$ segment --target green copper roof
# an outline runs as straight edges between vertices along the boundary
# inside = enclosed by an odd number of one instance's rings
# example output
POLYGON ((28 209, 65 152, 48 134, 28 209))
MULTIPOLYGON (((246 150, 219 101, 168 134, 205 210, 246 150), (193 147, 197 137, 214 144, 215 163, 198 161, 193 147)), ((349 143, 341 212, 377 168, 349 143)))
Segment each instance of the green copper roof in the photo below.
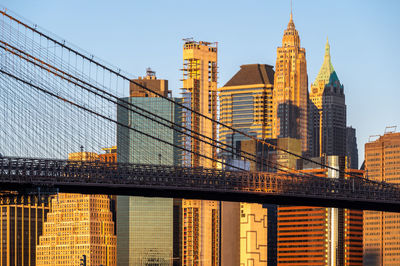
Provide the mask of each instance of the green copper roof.
POLYGON ((320 82, 318 81, 322 81, 326 84, 332 84, 339 80, 331 62, 330 50, 330 46, 327 38, 327 42, 325 47, 325 51, 324 60, 319 72, 314 83, 314 84, 318 84, 320 82))

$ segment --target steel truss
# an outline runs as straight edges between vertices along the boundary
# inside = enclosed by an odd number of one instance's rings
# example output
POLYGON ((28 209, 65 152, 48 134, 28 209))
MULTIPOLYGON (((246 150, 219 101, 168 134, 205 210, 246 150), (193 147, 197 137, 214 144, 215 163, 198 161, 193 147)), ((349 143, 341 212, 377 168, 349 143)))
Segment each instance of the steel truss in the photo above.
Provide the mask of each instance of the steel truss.
POLYGON ((157 197, 189 198, 266 203, 274 203, 284 205, 303 205, 362 209, 388 211, 400 211, 400 190, 399 186, 354 177, 348 178, 331 178, 262 172, 232 171, 172 166, 119 163, 88 162, 61 160, 3 157, 0 161, 0 188, 7 190, 15 190, 23 193, 27 189, 42 187, 46 190, 77 193, 98 194, 137 195, 157 197))

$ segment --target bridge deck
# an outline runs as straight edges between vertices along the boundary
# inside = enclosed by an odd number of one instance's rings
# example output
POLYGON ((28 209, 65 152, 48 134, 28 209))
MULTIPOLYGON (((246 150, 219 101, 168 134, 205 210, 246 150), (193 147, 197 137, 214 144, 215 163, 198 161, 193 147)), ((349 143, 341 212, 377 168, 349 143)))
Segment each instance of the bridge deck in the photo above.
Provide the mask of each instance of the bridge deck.
POLYGON ((64 160, 54 160, 23 158, 4 158, 0 158, 0 188, 6 190, 16 190, 22 193, 28 189, 40 187, 47 188, 56 188, 61 192, 142 196, 183 198, 247 202, 270 203, 285 205, 305 205, 391 211, 400 211, 400 190, 397 186, 372 181, 361 178, 328 178, 309 176, 290 175, 277 173, 268 173, 228 171, 198 168, 117 163, 113 164, 98 162, 76 162, 64 160))

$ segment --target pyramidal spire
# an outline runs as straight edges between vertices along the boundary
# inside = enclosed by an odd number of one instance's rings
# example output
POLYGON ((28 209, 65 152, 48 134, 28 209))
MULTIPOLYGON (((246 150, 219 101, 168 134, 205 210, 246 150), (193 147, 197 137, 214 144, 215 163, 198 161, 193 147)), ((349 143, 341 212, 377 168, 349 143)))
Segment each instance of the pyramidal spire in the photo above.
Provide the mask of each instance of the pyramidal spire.
POLYGON ((291 10, 290 15, 290 21, 293 21, 293 14, 292 10, 293 12, 292 7, 292 0, 291 0, 290 5, 291 10))
POLYGON ((323 63, 317 76, 315 83, 320 80, 324 80, 326 84, 327 83, 331 81, 339 80, 338 79, 338 78, 335 71, 331 61, 330 48, 329 42, 327 37, 327 41, 325 47, 325 53, 323 63))
POLYGON ((293 20, 292 4, 292 0, 291 1, 291 6, 290 17, 290 21, 289 21, 287 29, 292 30, 296 29, 295 28, 295 26, 293 20))
POLYGON ((327 40, 325 48, 325 55, 324 57, 330 60, 330 47, 328 38, 327 36, 327 40))

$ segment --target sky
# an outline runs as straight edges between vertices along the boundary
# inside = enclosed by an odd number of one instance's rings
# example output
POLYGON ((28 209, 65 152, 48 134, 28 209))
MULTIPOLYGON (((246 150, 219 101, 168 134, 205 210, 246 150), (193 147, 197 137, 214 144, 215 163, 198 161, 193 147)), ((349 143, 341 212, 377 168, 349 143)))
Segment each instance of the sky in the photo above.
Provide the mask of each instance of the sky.
MULTIPOLYGON (((26 19, 106 61, 132 74, 132 79, 144 75, 147 66, 155 70, 159 79, 167 79, 175 97, 179 95, 182 76, 182 39, 191 37, 199 41, 218 42, 219 87, 221 87, 240 69, 240 65, 256 63, 275 65, 277 47, 281 45, 283 32, 289 22, 290 10, 290 0, 238 1, 232 0, 170 1, 76 0, 61 1, 47 0, 2 0, 0 4, 26 19)), ((369 0, 293 0, 293 18, 301 40, 301 46, 306 49, 306 54, 309 86, 315 79, 323 60, 325 43, 328 36, 331 49, 332 63, 345 90, 347 109, 347 125, 356 128, 357 132, 360 166, 364 157, 364 145, 371 135, 383 135, 386 126, 397 126, 400 132, 400 86, 397 80, 400 76, 400 53, 398 48, 400 41, 400 17, 398 13, 400 6, 400 1, 396 0, 373 1, 369 0)))

